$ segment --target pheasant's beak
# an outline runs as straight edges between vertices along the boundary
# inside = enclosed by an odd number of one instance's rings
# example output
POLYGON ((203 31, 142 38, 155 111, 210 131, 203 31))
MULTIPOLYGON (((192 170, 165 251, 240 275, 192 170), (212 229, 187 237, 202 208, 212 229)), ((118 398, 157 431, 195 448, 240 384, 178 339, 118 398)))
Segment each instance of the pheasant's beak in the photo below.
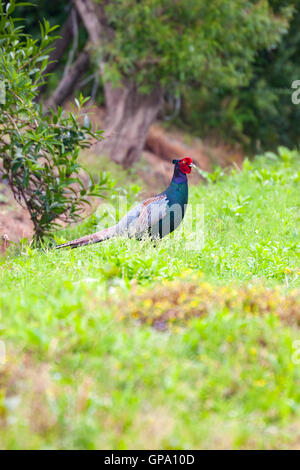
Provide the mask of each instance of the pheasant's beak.
POLYGON ((196 168, 196 165, 192 163, 188 166, 191 168, 196 168))

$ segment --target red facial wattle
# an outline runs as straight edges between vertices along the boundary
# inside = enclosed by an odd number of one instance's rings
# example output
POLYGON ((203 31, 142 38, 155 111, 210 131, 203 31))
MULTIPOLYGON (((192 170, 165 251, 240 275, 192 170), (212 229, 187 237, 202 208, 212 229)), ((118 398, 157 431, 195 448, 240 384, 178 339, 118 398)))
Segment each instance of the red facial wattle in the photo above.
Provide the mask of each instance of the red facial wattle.
POLYGON ((185 174, 187 174, 191 173, 191 167, 192 163, 193 163, 191 158, 187 157, 185 157, 179 161, 179 167, 181 172, 185 174))

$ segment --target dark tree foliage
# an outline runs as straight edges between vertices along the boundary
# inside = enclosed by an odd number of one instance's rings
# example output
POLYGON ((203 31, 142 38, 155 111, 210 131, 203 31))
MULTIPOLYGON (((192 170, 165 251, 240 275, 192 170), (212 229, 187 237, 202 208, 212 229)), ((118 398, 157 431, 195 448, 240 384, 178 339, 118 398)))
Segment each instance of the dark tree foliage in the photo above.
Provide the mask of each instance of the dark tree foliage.
POLYGON ((271 6, 277 11, 284 6, 294 6, 294 14, 287 33, 282 37, 282 41, 275 47, 260 50, 252 67, 252 78, 247 86, 235 87, 202 87, 197 90, 195 86, 184 90, 184 104, 181 110, 179 121, 194 132, 203 136, 208 134, 217 132, 227 139, 240 141, 249 149, 254 151, 265 149, 275 148, 279 145, 294 147, 300 144, 299 130, 300 106, 292 103, 292 94, 294 90, 291 88, 293 81, 300 79, 300 1, 272 1, 271 6))
POLYGON ((72 1, 50 0, 33 0, 30 5, 18 5, 18 8, 11 14, 15 17, 20 17, 24 20, 22 22, 24 25, 24 32, 31 34, 35 38, 40 38, 40 23, 45 19, 49 22, 51 26, 64 24, 68 14, 72 6, 72 1))

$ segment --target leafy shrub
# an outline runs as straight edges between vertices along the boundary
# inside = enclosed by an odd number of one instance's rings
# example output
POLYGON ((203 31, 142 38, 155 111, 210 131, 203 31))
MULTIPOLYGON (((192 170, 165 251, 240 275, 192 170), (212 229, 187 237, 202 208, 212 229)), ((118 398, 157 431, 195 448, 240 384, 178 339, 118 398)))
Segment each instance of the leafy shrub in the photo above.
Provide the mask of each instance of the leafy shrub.
POLYGON ((79 123, 82 105, 87 101, 81 96, 76 102, 76 107, 72 113, 67 114, 60 108, 45 115, 41 106, 34 102, 38 92, 38 88, 44 81, 43 73, 47 66, 51 43, 56 38, 50 35, 55 29, 46 20, 41 26, 41 41, 34 40, 31 36, 24 34, 22 26, 17 26, 17 20, 11 17, 18 2, 14 1, 6 5, 0 2, 0 45, 2 52, 0 63, 0 81, 2 85, 2 99, 0 103, 0 174, 9 184, 17 201, 28 210, 34 226, 35 239, 39 240, 56 226, 59 221, 70 222, 78 219, 84 204, 88 203, 88 196, 98 196, 109 187, 107 177, 103 176, 97 184, 91 179, 89 185, 83 183, 79 175, 82 171, 77 159, 80 149, 88 147, 93 139, 100 139, 102 131, 93 131, 86 115, 83 121, 83 125, 79 123))

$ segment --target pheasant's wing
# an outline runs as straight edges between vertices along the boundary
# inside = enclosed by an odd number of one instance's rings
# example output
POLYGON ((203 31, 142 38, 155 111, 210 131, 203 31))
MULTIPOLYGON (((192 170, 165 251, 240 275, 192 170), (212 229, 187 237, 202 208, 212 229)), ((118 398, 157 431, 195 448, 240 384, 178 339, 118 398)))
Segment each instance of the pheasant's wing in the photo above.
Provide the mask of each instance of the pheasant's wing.
POLYGON ((162 194, 149 198, 142 202, 139 215, 136 221, 135 227, 135 231, 137 236, 142 234, 148 231, 148 229, 152 227, 158 223, 162 219, 166 216, 167 212, 168 202, 166 194, 162 194))
POLYGON ((116 226, 116 234, 121 236, 130 234, 135 226, 137 220, 141 211, 142 205, 144 203, 139 203, 138 205, 133 207, 118 223, 116 226))

